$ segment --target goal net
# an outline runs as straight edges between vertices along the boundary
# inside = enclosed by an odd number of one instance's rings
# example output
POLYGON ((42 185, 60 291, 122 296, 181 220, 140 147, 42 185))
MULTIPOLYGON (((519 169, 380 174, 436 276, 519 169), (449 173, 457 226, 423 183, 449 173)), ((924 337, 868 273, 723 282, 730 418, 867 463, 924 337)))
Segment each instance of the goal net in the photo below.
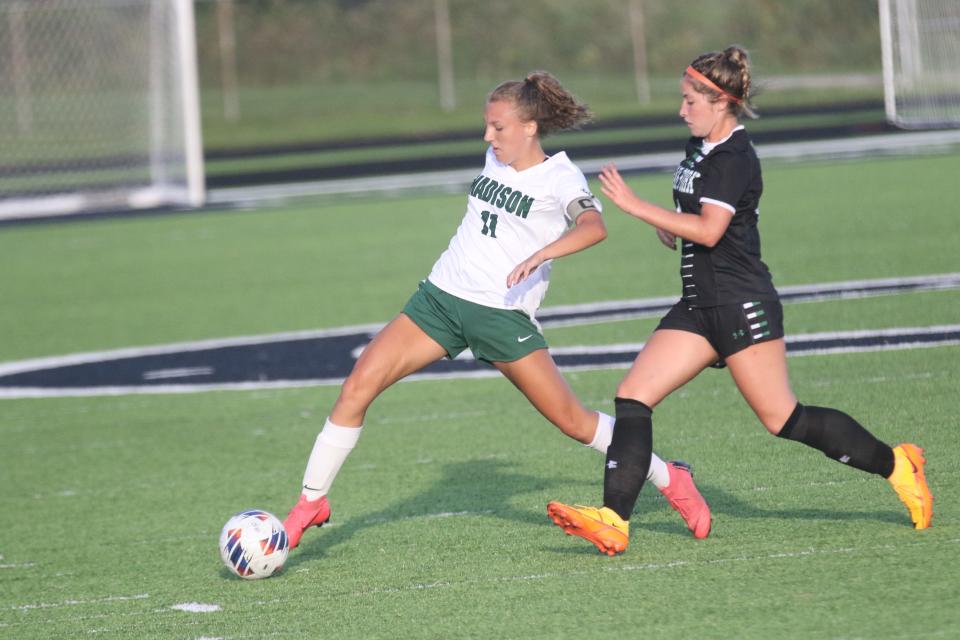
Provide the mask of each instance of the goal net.
POLYGON ((960 126, 960 0, 879 0, 881 37, 886 110, 888 119, 898 126, 915 129, 960 126))
POLYGON ((52 215, 95 210, 119 210, 170 205, 199 206, 204 200, 204 186, 192 0, 4 0, 0 5, 0 141, 0 218, 52 215))

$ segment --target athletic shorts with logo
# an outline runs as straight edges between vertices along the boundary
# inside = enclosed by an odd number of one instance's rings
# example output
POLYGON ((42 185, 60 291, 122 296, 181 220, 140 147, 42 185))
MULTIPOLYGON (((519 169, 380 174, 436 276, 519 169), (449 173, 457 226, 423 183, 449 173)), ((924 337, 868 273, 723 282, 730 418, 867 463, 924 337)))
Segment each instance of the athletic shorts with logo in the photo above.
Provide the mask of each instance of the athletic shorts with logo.
POLYGON ((452 295, 442 290, 428 280, 423 280, 402 311, 428 335, 445 349, 449 358, 453 359, 468 347, 476 359, 488 362, 509 362, 517 360, 539 349, 547 348, 547 344, 537 324, 522 311, 489 307, 471 302, 452 295))
POLYGON ((670 329, 690 332, 704 337, 719 354, 721 364, 724 359, 752 345, 784 337, 782 304, 777 300, 765 300, 698 308, 689 306, 683 300, 675 304, 661 320, 657 329, 670 329))

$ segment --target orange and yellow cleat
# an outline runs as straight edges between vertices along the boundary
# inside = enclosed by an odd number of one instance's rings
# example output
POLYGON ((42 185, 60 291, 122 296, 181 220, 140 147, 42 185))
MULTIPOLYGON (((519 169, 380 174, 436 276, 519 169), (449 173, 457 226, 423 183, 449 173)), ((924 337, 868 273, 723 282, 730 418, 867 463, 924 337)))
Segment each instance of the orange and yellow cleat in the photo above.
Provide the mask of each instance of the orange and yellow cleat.
POLYGON ((888 479, 902 502, 906 505, 916 529, 924 529, 930 526, 933 513, 933 497, 927 485, 923 468, 925 463, 922 449, 913 444, 903 443, 893 448, 895 459, 894 471, 888 479))
POLYGON ((547 511, 553 522, 562 528, 569 535, 576 535, 593 543, 601 552, 611 556, 626 551, 629 539, 629 523, 620 518, 618 514, 608 507, 599 508, 580 506, 569 506, 555 501, 548 504, 547 511))

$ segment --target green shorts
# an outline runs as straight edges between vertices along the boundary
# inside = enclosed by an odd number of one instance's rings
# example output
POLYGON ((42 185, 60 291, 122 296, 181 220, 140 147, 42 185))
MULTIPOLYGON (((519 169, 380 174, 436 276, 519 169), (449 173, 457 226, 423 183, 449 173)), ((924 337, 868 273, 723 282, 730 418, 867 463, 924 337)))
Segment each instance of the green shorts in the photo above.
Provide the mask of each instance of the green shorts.
POLYGON ((428 281, 423 280, 402 311, 426 333, 446 350, 449 358, 453 359, 466 348, 470 348, 476 359, 488 362, 512 362, 540 349, 548 348, 546 342, 537 325, 523 311, 494 308, 471 302, 447 293, 428 281))

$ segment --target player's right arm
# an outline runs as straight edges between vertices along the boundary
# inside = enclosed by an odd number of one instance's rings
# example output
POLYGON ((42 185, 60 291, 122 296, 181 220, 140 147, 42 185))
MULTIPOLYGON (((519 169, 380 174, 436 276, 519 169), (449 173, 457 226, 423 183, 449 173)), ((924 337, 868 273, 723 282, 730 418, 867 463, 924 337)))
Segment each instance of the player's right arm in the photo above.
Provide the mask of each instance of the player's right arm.
POLYGON ((680 213, 662 208, 639 198, 625 182, 612 163, 603 167, 599 177, 602 184, 602 192, 627 214, 640 219, 657 228, 701 245, 709 247, 715 246, 725 232, 733 216, 729 211, 718 205, 710 203, 702 203, 700 214, 680 213))

